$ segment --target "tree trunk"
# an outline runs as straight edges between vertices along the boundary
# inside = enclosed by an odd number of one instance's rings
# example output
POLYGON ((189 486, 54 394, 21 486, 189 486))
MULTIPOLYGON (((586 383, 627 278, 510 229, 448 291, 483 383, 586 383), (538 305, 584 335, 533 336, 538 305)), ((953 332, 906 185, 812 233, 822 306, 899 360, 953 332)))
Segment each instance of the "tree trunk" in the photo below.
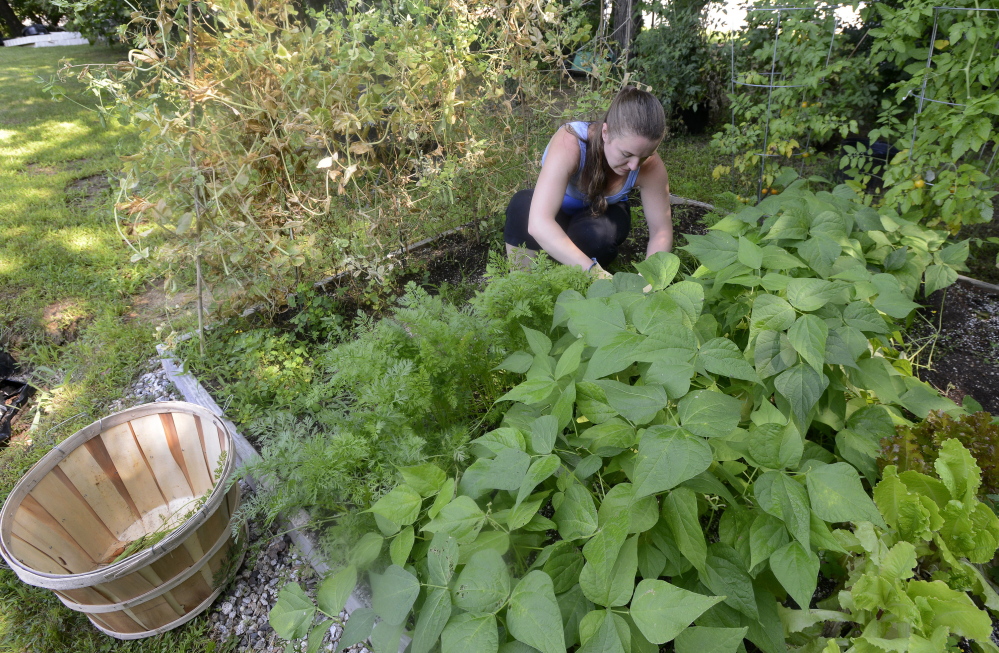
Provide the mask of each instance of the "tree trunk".
POLYGON ((0 27, 7 36, 7 38, 13 38, 21 36, 21 31, 23 27, 7 0, 0 0, 0 27))
POLYGON ((619 61, 624 62, 629 57, 636 37, 642 27, 642 18, 639 0, 613 0, 612 15, 613 30, 610 38, 618 44, 619 55, 619 61))

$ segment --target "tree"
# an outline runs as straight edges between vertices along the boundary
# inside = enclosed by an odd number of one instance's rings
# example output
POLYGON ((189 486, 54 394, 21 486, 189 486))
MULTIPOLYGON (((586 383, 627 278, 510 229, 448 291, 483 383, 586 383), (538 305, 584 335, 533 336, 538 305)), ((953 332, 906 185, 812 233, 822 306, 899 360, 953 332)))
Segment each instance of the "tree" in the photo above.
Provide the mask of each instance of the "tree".
POLYGON ((13 38, 21 35, 22 23, 17 17, 7 0, 0 0, 0 27, 8 38, 13 38))
POLYGON ((613 30, 610 38, 617 43, 622 57, 629 57, 632 51, 635 40, 642 27, 642 4, 635 0, 614 0, 612 7, 612 20, 613 30))

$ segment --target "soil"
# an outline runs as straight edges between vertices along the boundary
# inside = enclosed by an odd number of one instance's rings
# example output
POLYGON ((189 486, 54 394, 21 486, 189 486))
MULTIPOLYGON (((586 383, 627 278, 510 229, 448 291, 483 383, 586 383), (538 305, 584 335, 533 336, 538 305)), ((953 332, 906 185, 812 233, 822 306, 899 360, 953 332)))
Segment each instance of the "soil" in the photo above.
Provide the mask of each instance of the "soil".
POLYGON ((66 187, 66 203, 71 207, 86 213, 95 208, 111 186, 106 174, 96 174, 71 181, 66 187))
MULTIPOLYGON (((682 257, 683 253, 677 249, 687 244, 684 234, 703 235, 707 232, 707 227, 702 218, 709 212, 705 208, 679 204, 672 207, 674 238, 674 244, 673 251, 682 257)), ((631 265, 644 259, 649 235, 647 225, 642 221, 633 219, 632 230, 627 240, 619 248, 618 260, 612 264, 610 271, 634 271, 631 265)))
POLYGON ((971 239, 971 255, 967 262, 969 270, 966 276, 999 285, 999 266, 997 266, 997 256, 999 256, 999 242, 989 243, 986 239, 993 238, 999 238, 999 195, 992 201, 995 207, 992 220, 986 223, 964 226, 955 237, 956 241, 967 239, 971 239))
POLYGON ((920 315, 926 319, 913 329, 912 335, 917 345, 926 345, 918 362, 927 362, 928 366, 917 371, 919 377, 959 404, 969 395, 991 414, 999 414, 999 348, 999 296, 960 280, 948 289, 932 294, 920 315), (938 328, 939 334, 934 344, 932 340, 938 328))

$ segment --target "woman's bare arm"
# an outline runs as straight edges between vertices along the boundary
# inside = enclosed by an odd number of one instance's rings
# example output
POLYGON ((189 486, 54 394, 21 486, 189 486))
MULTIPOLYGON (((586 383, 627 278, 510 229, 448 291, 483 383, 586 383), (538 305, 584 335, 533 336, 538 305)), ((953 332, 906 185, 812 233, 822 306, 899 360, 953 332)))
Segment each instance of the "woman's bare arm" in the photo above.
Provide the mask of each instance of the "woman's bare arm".
POLYGON ((668 174, 664 164, 657 153, 643 163, 637 182, 640 187, 642 204, 649 231, 649 239, 646 256, 664 251, 669 253, 673 244, 673 233, 668 174))
POLYGON ((551 257, 566 265, 578 265, 587 270, 593 262, 573 243, 554 218, 560 209, 569 181, 579 166, 579 147, 576 136, 566 129, 560 129, 553 137, 535 189, 529 215, 528 232, 551 257))

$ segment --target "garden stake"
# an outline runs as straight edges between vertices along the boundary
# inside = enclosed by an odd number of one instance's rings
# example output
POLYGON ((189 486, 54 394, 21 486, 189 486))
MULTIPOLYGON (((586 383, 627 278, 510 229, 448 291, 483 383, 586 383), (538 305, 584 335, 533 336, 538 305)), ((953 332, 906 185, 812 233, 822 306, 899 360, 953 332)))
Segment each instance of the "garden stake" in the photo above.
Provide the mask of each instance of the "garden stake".
MULTIPOLYGON (((199 191, 196 176, 193 190, 196 226, 196 249, 195 258, 197 297, 199 348, 201 356, 205 356, 204 339, 204 325, 203 280, 201 263, 200 240, 202 225, 202 210, 199 191)), ((193 3, 189 3, 187 9, 189 66, 189 72, 192 91, 195 85, 195 53, 193 37, 193 3)), ((196 166, 195 149, 193 138, 195 126, 195 100, 192 92, 190 103, 190 113, 189 117, 190 129, 190 165, 193 172, 196 166)))

